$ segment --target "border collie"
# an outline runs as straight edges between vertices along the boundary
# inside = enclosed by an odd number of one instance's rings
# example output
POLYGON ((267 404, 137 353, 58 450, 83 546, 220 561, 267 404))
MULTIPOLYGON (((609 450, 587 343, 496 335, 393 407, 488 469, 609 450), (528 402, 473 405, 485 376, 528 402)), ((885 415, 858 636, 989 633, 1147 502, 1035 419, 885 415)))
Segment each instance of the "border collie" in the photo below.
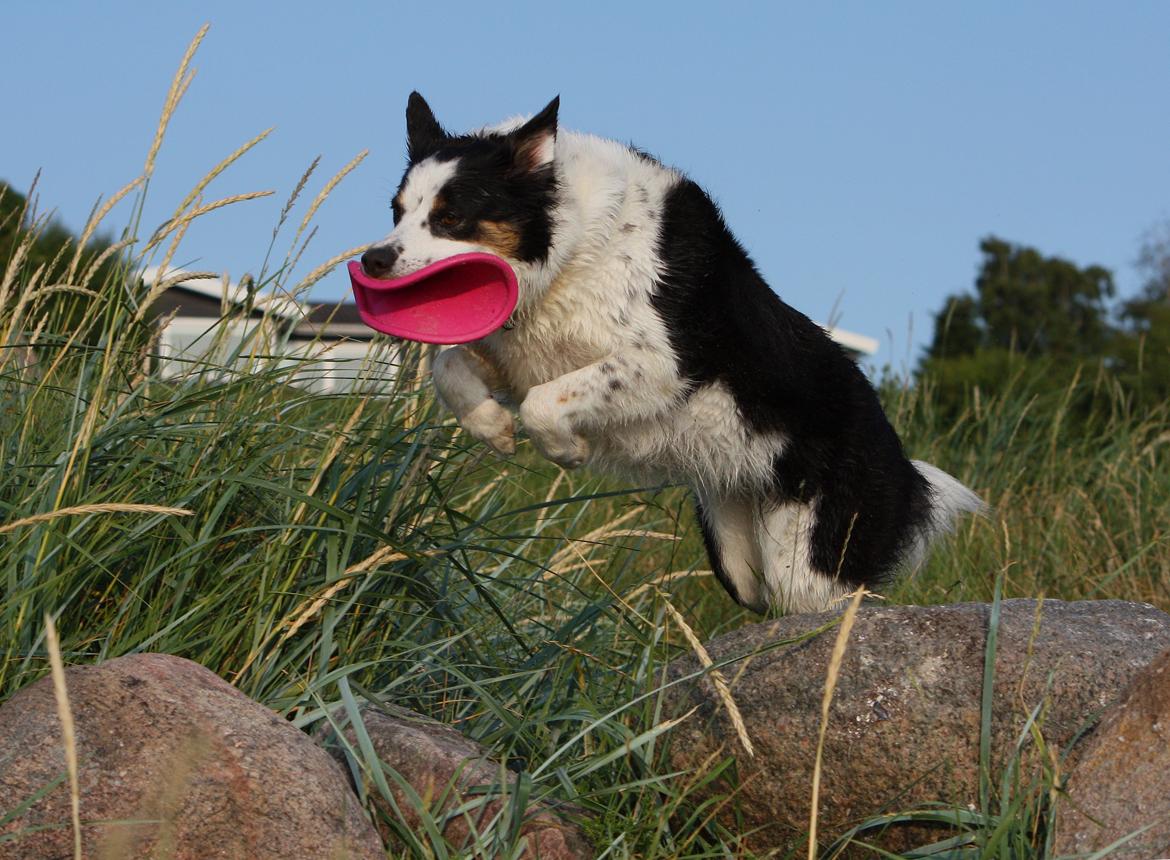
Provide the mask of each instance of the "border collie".
POLYGON ((363 268, 372 277, 399 277, 450 255, 481 250, 506 258, 519 278, 519 303, 508 325, 479 341, 441 351, 432 368, 437 393, 468 433, 503 455, 514 452, 514 422, 504 403, 518 404, 522 426, 543 456, 567 469, 587 464, 646 480, 684 483, 692 490, 713 573, 737 602, 756 611, 818 612, 861 584, 872 585, 923 559, 929 539, 951 528, 956 515, 982 509, 976 494, 936 467, 907 459, 870 383, 851 358, 818 326, 772 292, 701 186, 632 146, 556 128, 559 97, 534 116, 455 136, 443 130, 424 98, 412 92, 407 106, 408 166, 392 203, 394 230, 362 256, 363 268))

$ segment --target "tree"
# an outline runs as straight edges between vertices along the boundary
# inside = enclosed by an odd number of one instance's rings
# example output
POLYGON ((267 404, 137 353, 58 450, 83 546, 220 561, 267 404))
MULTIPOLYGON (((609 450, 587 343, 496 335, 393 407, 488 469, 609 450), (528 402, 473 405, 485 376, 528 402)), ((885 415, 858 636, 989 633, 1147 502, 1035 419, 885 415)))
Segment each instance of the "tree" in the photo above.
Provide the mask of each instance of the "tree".
POLYGON ((1144 277, 1144 283, 1140 293, 1122 304, 1119 315, 1121 322, 1114 349, 1119 377, 1124 385, 1141 402, 1155 404, 1170 401, 1170 221, 1148 231, 1142 242, 1137 264, 1144 277))
MULTIPOLYGON (((11 306, 27 300, 21 320, 24 325, 42 327, 39 336, 42 341, 71 336, 79 342, 92 341, 100 329, 100 316, 107 303, 97 296, 103 285, 125 281, 124 259, 116 253, 106 255, 100 267, 91 272, 91 266, 110 246, 110 240, 98 237, 89 242, 78 260, 77 276, 89 275, 86 283, 65 285, 72 289, 60 289, 58 282, 66 277, 79 239, 52 218, 34 217, 27 197, 0 180, 0 277, 4 273, 17 251, 23 248, 23 255, 15 277, 16 289, 8 290, 7 301, 11 306)), ((11 308, 0 308, 0 315, 7 313, 11 308)))
MULTIPOLYGON (((1008 382, 1031 391, 1063 392, 1081 364, 1102 362, 1115 338, 1107 303, 1116 293, 1111 271, 1099 265, 1081 267, 1060 257, 1049 257, 1032 248, 988 236, 979 243, 983 256, 973 292, 949 296, 942 311, 936 315, 933 339, 919 370, 919 377, 931 379, 936 407, 945 416, 957 418, 974 389, 988 395, 1000 391, 1008 382)), ((1087 400, 1073 404, 1082 412, 1091 408, 1087 400)))
POLYGON ((28 200, 0 179, 0 259, 6 263, 31 231, 36 234, 25 258, 24 267, 26 271, 34 271, 42 265, 49 267, 73 241, 72 235, 63 227, 51 220, 34 228, 30 224, 28 200))
POLYGON ((949 297, 943 311, 935 317, 935 336, 928 353, 929 359, 955 358, 987 349, 1009 350, 1029 356, 1088 357, 1101 355, 1111 336, 1106 301, 1114 296, 1115 288, 1111 272, 1098 264, 1082 268, 1059 257, 1046 257, 1033 248, 1012 244, 995 237, 987 237, 979 244, 984 256, 975 285, 975 293, 949 297))

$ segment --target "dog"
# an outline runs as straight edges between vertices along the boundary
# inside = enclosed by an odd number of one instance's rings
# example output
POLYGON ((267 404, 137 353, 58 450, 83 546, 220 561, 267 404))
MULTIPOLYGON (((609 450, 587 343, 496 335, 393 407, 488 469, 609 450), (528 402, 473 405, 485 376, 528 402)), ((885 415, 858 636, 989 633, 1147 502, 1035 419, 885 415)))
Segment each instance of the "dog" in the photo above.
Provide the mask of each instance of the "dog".
POLYGON ((520 298, 508 325, 476 342, 440 351, 432 367, 437 394, 471 436, 506 456, 515 450, 512 402, 529 437, 544 457, 568 469, 588 464, 644 481, 683 483, 692 491, 712 571, 734 600, 756 612, 819 612, 861 585, 873 586, 923 559, 932 538, 951 529, 960 513, 981 511, 983 504, 971 490, 932 464, 908 460, 870 382, 851 358, 814 322, 782 301, 763 279, 708 194, 687 176, 633 146, 558 128, 559 95, 537 114, 460 135, 446 132, 417 91, 407 104, 408 166, 392 202, 394 229, 361 257, 365 274, 376 278, 401 277, 445 257, 476 250, 504 257, 517 274, 520 298))

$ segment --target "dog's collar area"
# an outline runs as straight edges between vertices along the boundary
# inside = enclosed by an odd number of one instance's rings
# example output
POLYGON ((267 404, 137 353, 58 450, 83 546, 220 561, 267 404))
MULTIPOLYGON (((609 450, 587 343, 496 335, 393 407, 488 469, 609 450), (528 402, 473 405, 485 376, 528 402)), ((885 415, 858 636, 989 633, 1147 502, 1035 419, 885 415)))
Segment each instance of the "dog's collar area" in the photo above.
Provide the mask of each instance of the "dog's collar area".
POLYGON ((516 327, 516 323, 515 314, 508 317, 503 324, 501 328, 505 331, 511 331, 516 327))

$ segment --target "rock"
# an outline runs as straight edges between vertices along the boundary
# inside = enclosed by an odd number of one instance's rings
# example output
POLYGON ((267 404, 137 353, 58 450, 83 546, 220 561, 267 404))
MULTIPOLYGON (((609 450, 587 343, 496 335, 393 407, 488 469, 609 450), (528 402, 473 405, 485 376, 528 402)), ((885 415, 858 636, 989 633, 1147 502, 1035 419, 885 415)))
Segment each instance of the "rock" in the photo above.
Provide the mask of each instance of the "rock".
MULTIPOLYGON (((454 846, 469 845, 473 832, 479 832, 498 815, 516 785, 516 775, 492 761, 486 749, 452 728, 404 708, 389 705, 377 706, 367 705, 362 708, 362 721, 378 760, 401 776, 436 819, 463 804, 481 797, 485 788, 493 799, 464 815, 453 815, 442 828, 443 837, 454 846)), ((548 805, 532 804, 527 809, 519 833, 527 839, 528 850, 519 856, 544 860, 588 860, 596 854, 579 829, 559 816, 548 805)), ((391 821, 397 821, 422 837, 418 806, 391 777, 387 781, 401 816, 386 804, 367 776, 365 783, 375 806, 391 821)), ((345 750, 330 729, 323 729, 319 736, 341 761, 345 761, 345 750)), ((398 842, 394 829, 387 821, 379 820, 379 829, 386 843, 398 842)), ((352 749, 358 750, 357 740, 351 725, 342 730, 352 749)))
POLYGON ((1092 854, 1144 827, 1150 828, 1108 855, 1113 860, 1147 860, 1152 857, 1170 857, 1170 653, 1168 649, 1136 676, 1119 704, 1109 710, 1083 746, 1078 746, 1077 759, 1067 781, 1067 793, 1057 813, 1057 854, 1092 854))
MULTIPOLYGON (((943 606, 863 606, 857 616, 832 703, 823 756, 818 830, 822 847, 836 834, 878 813, 908 809, 932 802, 967 805, 978 802, 982 681, 990 608, 986 603, 943 606)), ((672 766, 687 773, 732 753, 737 756, 738 782, 716 784, 707 792, 736 790, 736 799, 723 809, 723 820, 734 828, 760 828, 748 841, 755 850, 784 846, 807 837, 812 776, 826 672, 838 627, 808 640, 778 647, 724 668, 757 753, 751 760, 739 749, 726 713, 707 678, 667 688, 667 712, 677 715, 699 705, 699 711, 672 732, 672 766)), ((1079 602, 1009 600, 1003 602, 995 667, 992 730, 994 772, 1011 756, 1028 712, 1046 700, 1041 727, 1048 746, 1061 750, 1114 701, 1134 675, 1170 645, 1170 616, 1148 605, 1115 601, 1079 602)), ((834 614, 793 616, 742 628, 707 644, 716 662, 805 634, 834 619, 834 614)), ((670 680, 696 672, 699 664, 688 656, 669 665, 670 680)), ((1036 755, 1029 740, 1023 760, 1025 771, 1034 766, 1036 755)), ((909 837, 887 831, 885 844, 894 846, 909 837)))
MULTIPOLYGON (((169 860, 209 860, 213 858, 384 858, 381 843, 337 764, 306 735, 196 663, 164 654, 139 654, 66 670, 67 689, 76 726, 84 857, 96 860, 165 857, 169 860)), ((10 811, 66 772, 62 738, 51 679, 47 677, 17 692, 0 707, 0 810, 10 811)), ((33 860, 74 856, 68 781, 59 784, 14 821, 0 826, 0 837, 24 831, 16 841, 0 843, 0 856, 33 860)))

